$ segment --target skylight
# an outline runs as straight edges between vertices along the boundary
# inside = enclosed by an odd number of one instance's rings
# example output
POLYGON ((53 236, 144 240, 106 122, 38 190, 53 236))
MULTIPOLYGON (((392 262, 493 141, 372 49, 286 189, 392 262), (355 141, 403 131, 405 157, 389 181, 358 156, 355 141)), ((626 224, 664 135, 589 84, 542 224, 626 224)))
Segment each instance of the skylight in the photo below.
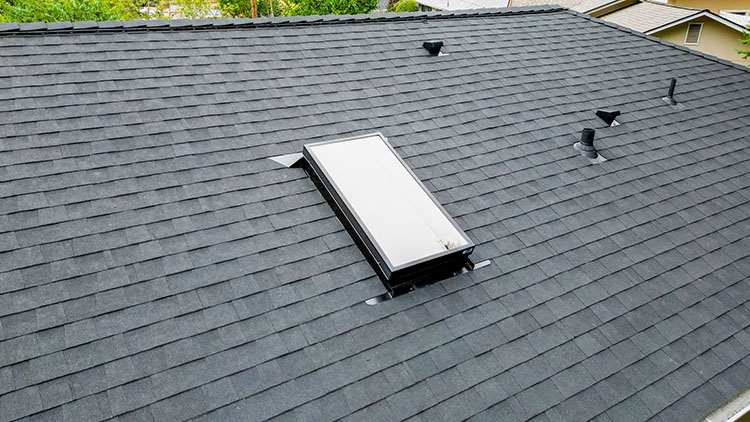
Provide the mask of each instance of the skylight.
POLYGON ((392 148, 380 133, 357 137, 304 145, 303 154, 318 177, 361 241, 391 290, 459 270, 466 263, 474 245, 392 148))

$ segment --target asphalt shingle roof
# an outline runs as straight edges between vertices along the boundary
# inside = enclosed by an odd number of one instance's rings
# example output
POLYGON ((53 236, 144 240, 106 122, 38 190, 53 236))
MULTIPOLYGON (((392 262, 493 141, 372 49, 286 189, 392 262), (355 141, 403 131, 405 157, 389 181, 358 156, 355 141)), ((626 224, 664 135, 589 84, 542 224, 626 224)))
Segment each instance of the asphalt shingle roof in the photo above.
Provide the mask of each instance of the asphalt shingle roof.
POLYGON ((750 386, 750 142, 747 132, 750 99, 735 94, 750 83, 748 71, 566 10, 543 8, 464 13, 229 21, 0 25, 0 291, 0 420, 137 420, 418 421, 697 420, 750 386), (300 151, 304 143, 374 132, 380 130, 476 244, 475 260, 491 259, 492 264, 371 307, 363 302, 386 291, 315 185, 301 169, 283 167, 266 158, 300 151), (609 161, 593 166, 571 147, 584 125, 597 127, 597 146, 609 161), (606 129, 593 112, 602 107, 622 110, 621 126, 606 129), (443 40, 448 56, 432 57, 420 46, 427 40, 443 40), (678 109, 663 103, 669 77, 677 77, 678 109))

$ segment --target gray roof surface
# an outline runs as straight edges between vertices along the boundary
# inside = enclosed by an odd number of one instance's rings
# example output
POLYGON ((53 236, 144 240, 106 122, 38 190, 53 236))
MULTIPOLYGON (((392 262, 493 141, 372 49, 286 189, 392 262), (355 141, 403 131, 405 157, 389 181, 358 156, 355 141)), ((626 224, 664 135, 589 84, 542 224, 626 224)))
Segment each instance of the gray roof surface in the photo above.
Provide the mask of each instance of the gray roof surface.
POLYGON ((138 30, 139 23, 34 24, 0 26, 0 237, 0 421, 178 420, 369 421, 512 421, 517 420, 686 421, 699 419, 750 386, 750 99, 735 94, 750 84, 747 70, 570 11, 542 8, 483 12, 350 17, 289 19, 152 23, 153 31, 138 30), (381 131, 477 245, 474 260, 491 259, 493 264, 370 307, 363 301, 386 291, 317 188, 301 169, 283 167, 265 158, 300 151, 304 143, 381 131), (582 127, 597 126, 597 144, 608 162, 593 166, 571 147, 582 127), (621 126, 606 129, 593 112, 602 107, 622 110, 621 126), (662 102, 670 77, 677 77, 678 110, 662 102), (442 39, 449 56, 430 57, 420 44, 442 39))

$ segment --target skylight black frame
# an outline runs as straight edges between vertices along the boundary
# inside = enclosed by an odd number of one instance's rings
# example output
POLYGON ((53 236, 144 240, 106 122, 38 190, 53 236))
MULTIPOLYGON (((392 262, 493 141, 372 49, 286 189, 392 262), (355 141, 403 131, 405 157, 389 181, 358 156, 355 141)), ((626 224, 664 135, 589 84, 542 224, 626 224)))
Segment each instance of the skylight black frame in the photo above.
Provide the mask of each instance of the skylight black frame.
POLYGON ((376 132, 363 135, 305 144, 303 148, 303 157, 332 200, 339 213, 345 217, 345 226, 356 234, 359 245, 364 246, 363 252, 369 254, 368 258, 374 265, 385 285, 391 293, 417 283, 427 283, 443 279, 459 271, 469 263, 469 258, 475 247, 474 243, 401 157, 382 133, 376 132), (342 195, 340 190, 327 171, 320 165, 312 148, 321 145, 344 142, 373 137, 379 137, 403 167, 465 241, 465 245, 436 253, 397 266, 393 265, 374 237, 364 224, 348 200, 342 195))

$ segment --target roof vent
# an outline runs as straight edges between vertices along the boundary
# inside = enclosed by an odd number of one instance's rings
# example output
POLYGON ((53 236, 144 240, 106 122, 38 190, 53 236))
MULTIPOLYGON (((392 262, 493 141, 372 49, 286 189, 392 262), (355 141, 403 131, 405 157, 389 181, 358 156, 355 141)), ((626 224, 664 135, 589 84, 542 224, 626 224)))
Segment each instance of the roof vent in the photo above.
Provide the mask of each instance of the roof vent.
POLYGON ((594 164, 600 163, 607 160, 599 154, 593 144, 595 135, 595 130, 591 128, 584 128, 582 132, 580 141, 574 144, 574 148, 580 152, 582 156, 588 159, 594 164))
POLYGON ((672 106, 676 106, 677 104, 676 100, 674 98, 674 92, 676 84, 676 80, 675 78, 671 78, 669 90, 667 96, 662 98, 663 101, 672 106))
POLYGON ((425 42, 423 43, 423 47, 428 50, 431 55, 435 56, 444 55, 441 53, 441 49, 443 45, 443 41, 435 41, 431 42, 425 42))
POLYGON ((597 110, 596 115, 602 119, 606 123, 611 127, 621 124, 614 119, 621 114, 620 111, 615 111, 597 110))

